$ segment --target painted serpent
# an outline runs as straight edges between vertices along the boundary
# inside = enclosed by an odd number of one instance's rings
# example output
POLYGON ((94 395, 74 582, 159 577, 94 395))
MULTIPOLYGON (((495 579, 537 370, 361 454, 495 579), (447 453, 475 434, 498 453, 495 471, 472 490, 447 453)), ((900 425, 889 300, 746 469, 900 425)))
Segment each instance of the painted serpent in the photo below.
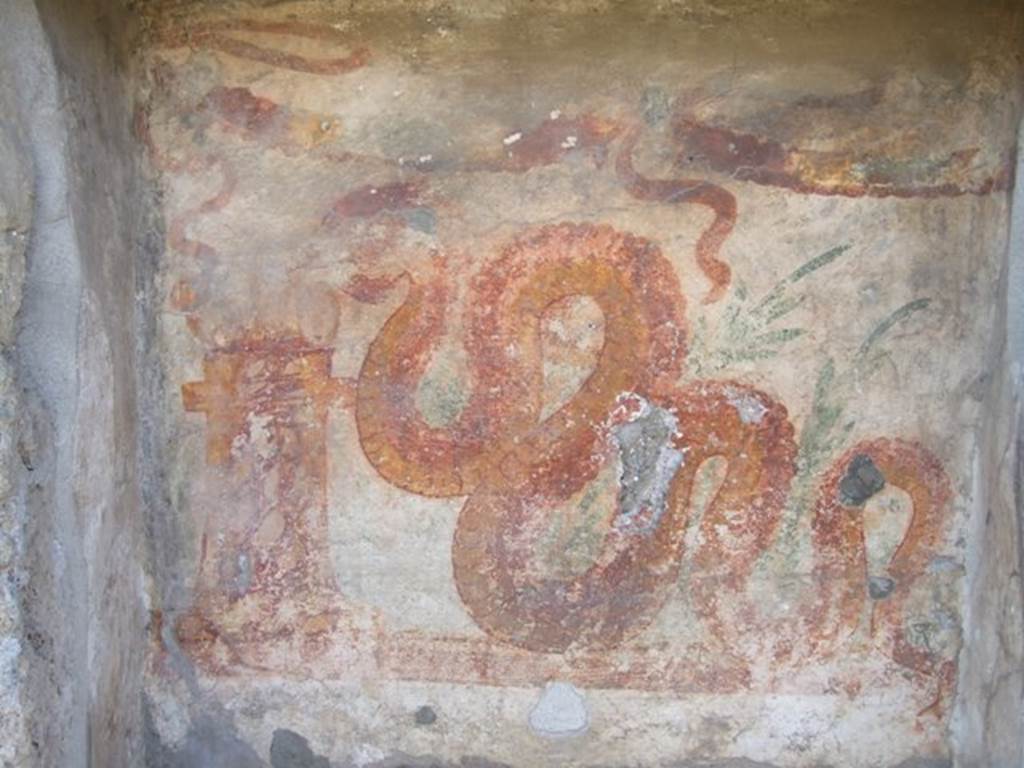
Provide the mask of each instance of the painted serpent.
POLYGON ((695 515, 695 480, 712 458, 721 467, 699 517, 687 588, 697 616, 720 639, 750 629, 780 659, 807 652, 827 653, 857 627, 869 603, 860 474, 879 475, 909 494, 914 508, 910 524, 887 569, 894 581, 891 595, 870 610, 871 632, 886 654, 904 666, 931 678, 943 662, 907 641, 900 608, 937 548, 950 497, 949 482, 935 457, 914 443, 880 438, 855 445, 821 476, 811 522, 814 589, 806 592, 793 616, 783 621, 764 617, 743 591, 756 564, 776 536, 796 466, 796 444, 786 408, 764 392, 735 381, 700 381, 680 385, 686 354, 684 301, 676 274, 657 246, 645 239, 594 223, 563 223, 529 230, 508 243, 473 279, 463 323, 472 390, 458 417, 443 427, 429 425, 415 405, 418 388, 450 320, 450 287, 440 260, 431 279, 412 284, 404 302, 387 321, 369 347, 357 384, 356 415, 363 452, 384 480, 411 492, 434 497, 465 497, 452 547, 454 577, 462 600, 476 623, 494 638, 540 653, 615 646, 646 628, 678 587, 688 524, 695 515), (595 480, 609 462, 622 461, 624 434, 645 430, 657 440, 663 480, 661 494, 630 492, 637 479, 621 469, 619 498, 603 522, 599 553, 584 569, 554 575, 538 561, 538 544, 555 510, 595 480), (591 299, 604 314, 604 340, 594 368, 573 398, 541 420, 542 361, 541 328, 545 312, 563 299, 582 296, 591 299))

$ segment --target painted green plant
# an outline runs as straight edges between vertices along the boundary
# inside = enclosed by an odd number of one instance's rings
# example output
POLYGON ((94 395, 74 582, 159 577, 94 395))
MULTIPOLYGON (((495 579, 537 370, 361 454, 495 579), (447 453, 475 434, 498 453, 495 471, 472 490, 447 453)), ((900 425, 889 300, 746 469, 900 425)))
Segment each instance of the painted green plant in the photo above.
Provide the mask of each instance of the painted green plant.
MULTIPOLYGON (((857 387, 871 377, 890 356, 882 345, 890 332, 929 306, 930 298, 918 298, 902 305, 874 324, 855 353, 845 361, 826 356, 818 372, 810 409, 799 433, 796 469, 781 535, 785 557, 793 557, 799 547, 798 527, 813 499, 817 479, 831 458, 841 451, 856 423, 854 414, 847 413, 846 404, 852 400, 857 387)), ((805 336, 807 329, 783 321, 811 295, 801 290, 812 275, 834 263, 850 250, 850 245, 840 245, 812 258, 781 280, 759 300, 753 301, 743 286, 739 285, 716 330, 710 333, 705 320, 698 321, 689 365, 695 378, 719 377, 737 363, 776 358, 794 341, 805 336)))
POLYGON ((883 361, 888 358, 888 353, 879 346, 886 334, 918 312, 929 307, 930 299, 922 298, 904 304, 875 325, 848 364, 839 371, 832 357, 825 359, 818 376, 810 413, 801 433, 798 458, 798 476, 812 474, 822 468, 823 462, 839 448, 854 425, 854 421, 842 422, 845 404, 855 384, 862 383, 878 370, 883 361))
POLYGON ((758 301, 752 302, 746 287, 738 281, 731 300, 726 307, 722 321, 714 332, 710 332, 704 317, 698 320, 688 362, 695 378, 710 377, 736 363, 769 359, 777 356, 785 346, 806 334, 807 329, 779 324, 807 300, 809 294, 794 292, 806 278, 835 261, 850 249, 850 245, 840 245, 809 260, 780 281, 758 301))
POLYGON ((841 368, 831 356, 825 359, 819 372, 809 414, 800 432, 796 465, 796 473, 791 490, 781 537, 782 541, 791 543, 784 554, 794 557, 799 544, 798 527, 813 500, 818 476, 825 468, 829 460, 841 451, 856 423, 854 414, 846 413, 846 405, 853 397, 856 388, 872 376, 890 355, 880 344, 890 331, 930 305, 930 299, 920 298, 904 304, 875 324, 851 359, 841 368))

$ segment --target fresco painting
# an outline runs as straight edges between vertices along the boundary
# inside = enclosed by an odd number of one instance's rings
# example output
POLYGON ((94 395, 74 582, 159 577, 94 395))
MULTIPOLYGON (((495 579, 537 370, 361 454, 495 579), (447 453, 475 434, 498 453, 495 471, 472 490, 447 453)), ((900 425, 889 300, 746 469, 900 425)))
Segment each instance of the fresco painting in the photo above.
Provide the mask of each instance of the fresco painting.
MULTIPOLYGON (((437 123, 416 123, 416 105, 380 119, 407 129, 425 149, 403 153, 370 135, 366 116, 328 107, 394 73, 398 54, 361 45, 327 23, 232 19, 165 31, 151 63, 149 100, 140 105, 135 125, 168 196, 166 294, 167 342, 192 351, 193 372, 171 371, 179 400, 168 407, 188 434, 202 435, 204 460, 182 488, 196 546, 190 602, 169 628, 189 659, 214 678, 264 674, 323 680, 378 679, 528 687, 559 679, 587 688, 660 692, 673 695, 818 690, 855 698, 876 686, 903 685, 915 703, 914 722, 928 737, 949 715, 959 640, 955 622, 921 623, 922 607, 956 590, 956 575, 942 571, 956 533, 957 477, 948 445, 896 418, 893 431, 876 428, 858 394, 875 378, 909 375, 912 345, 891 342, 918 333, 937 307, 935 296, 851 285, 847 294, 827 282, 862 252, 855 232, 824 226, 815 251, 796 252, 783 234, 760 233, 763 264, 740 258, 737 228, 756 225, 763 195, 784 196, 791 208, 840 198, 862 206, 980 198, 1008 187, 1011 156, 970 146, 923 154, 920 138, 898 126, 874 143, 856 130, 827 149, 812 148, 802 118, 868 122, 899 98, 885 82, 838 95, 782 96, 770 119, 710 108, 710 91, 691 86, 623 89, 502 124, 499 119, 450 139, 437 123), (332 517, 344 514, 333 494, 369 511, 384 498, 447 504, 452 527, 435 544, 447 551, 455 628, 397 626, 380 608, 353 596, 332 552, 332 517), (857 344, 825 345, 813 308, 824 302, 863 302, 871 291, 857 344), (777 391, 768 372, 792 367, 804 397, 777 391), (292 103, 266 95, 285 82, 307 83, 292 103), (673 609, 687 617, 681 637, 662 631, 673 609), (282 178, 281 197, 260 186, 282 178), (246 217, 259 236, 236 229, 246 217), (254 182, 252 166, 272 179, 254 182)), ((441 112, 459 104, 459 84, 431 90, 441 112)))

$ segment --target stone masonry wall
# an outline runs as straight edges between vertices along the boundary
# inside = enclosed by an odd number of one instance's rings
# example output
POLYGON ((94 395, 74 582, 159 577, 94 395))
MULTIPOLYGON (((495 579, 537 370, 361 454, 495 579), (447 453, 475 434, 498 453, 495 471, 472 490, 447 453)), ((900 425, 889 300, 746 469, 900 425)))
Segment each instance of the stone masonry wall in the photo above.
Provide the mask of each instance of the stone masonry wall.
POLYGON ((140 228, 136 141, 132 137, 126 57, 131 38, 115 4, 9 1, 0 9, 3 199, 3 379, 0 414, 3 508, 0 565, 3 569, 3 707, 0 761, 4 766, 134 766, 142 762, 141 679, 146 637, 143 522, 135 478, 136 441, 134 265, 140 228))

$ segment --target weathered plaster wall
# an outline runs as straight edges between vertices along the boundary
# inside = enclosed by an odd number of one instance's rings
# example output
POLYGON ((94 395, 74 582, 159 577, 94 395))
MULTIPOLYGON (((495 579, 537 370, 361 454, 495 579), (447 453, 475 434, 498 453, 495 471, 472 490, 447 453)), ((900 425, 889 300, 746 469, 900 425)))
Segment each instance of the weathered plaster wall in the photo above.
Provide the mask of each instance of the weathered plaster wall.
MULTIPOLYGON (((1020 573, 1022 489, 1024 453, 1021 449, 1021 380, 1024 345, 1024 196, 1014 193, 1009 258, 1006 264, 1003 313, 993 332, 991 375, 976 462, 977 508, 969 535, 967 562, 969 582, 965 605, 965 646, 962 657, 954 735, 961 766, 1020 765, 1024 760, 1024 713, 1021 706, 1024 689, 1024 633, 1020 622, 1024 605, 1020 573)), ((1018 157, 1017 179, 1024 170, 1024 157, 1018 157)))
POLYGON ((0 16, 0 765, 189 767, 503 766, 1005 766, 1022 764, 1019 406, 1022 298, 1019 257, 1008 260, 1023 16, 1014 2, 479 2, 6 0, 0 16))
POLYGON ((4 239, 9 257, 4 270, 4 490, 3 577, 8 618, 4 619, 4 710, 0 757, 5 766, 127 766, 141 764, 141 678, 146 636, 140 507, 135 479, 134 254, 139 210, 127 78, 116 46, 129 44, 130 32, 111 4, 9 1, 0 12, 0 70, 3 80, 4 239))
POLYGON ((33 168, 28 150, 27 123, 19 109, 21 89, 10 66, 2 66, 0 70, 0 110, 9 117, 0 123, 0 215, 2 230, 0 242, 0 567, 3 577, 0 585, 0 759, 9 764, 17 764, 28 755, 28 732, 22 701, 24 667, 23 663, 25 630, 21 612, 18 567, 21 563, 24 541, 24 491, 18 445, 20 401, 14 357, 15 320, 21 299, 25 252, 32 223, 32 199, 29 193, 33 168))
POLYGON ((165 248, 152 284, 153 439, 146 444, 166 490, 153 514, 165 540, 156 569, 160 641, 146 693, 155 765, 373 765, 487 762, 502 765, 670 765, 745 760, 785 766, 929 764, 1012 764, 1021 751, 1007 725, 1020 720, 1015 473, 1015 379, 1004 377, 1008 228, 1019 98, 1020 15, 1012 5, 782 3, 360 5, 163 3, 153 16, 137 127, 162 194, 165 248))

